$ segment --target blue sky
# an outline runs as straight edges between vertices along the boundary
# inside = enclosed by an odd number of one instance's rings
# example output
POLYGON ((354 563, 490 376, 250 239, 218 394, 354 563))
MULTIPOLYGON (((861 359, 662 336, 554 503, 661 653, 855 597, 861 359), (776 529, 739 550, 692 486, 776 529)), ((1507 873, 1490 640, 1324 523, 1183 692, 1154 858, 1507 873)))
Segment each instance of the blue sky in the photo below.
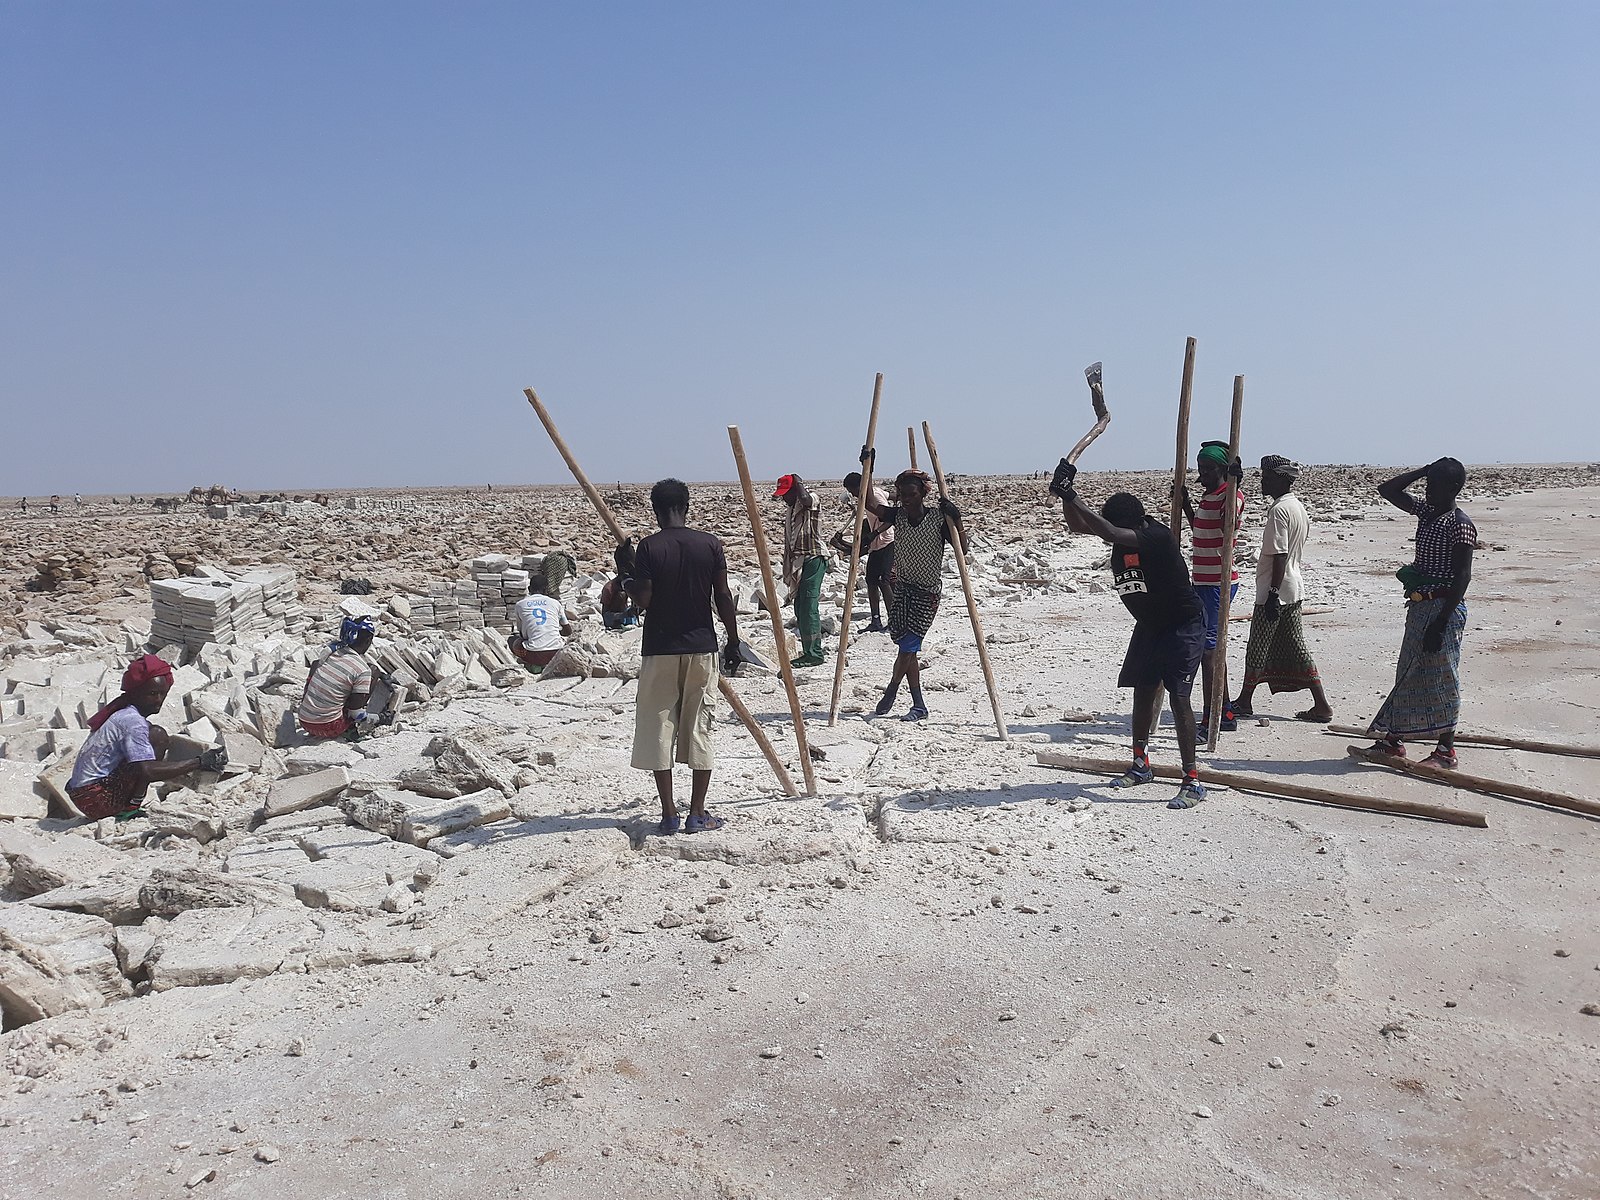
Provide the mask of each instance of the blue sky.
POLYGON ((755 474, 840 475, 862 439, 874 371, 886 374, 880 438, 900 463, 906 424, 930 420, 949 472, 1047 469, 1090 421, 1081 367, 1103 358, 1114 419, 1085 468, 1168 466, 1185 336, 1199 339, 1193 441, 1224 435, 1233 375, 1246 375, 1244 450, 1318 462, 1555 461, 1600 459, 1593 362, 1600 302, 1600 6, 1589 4, 828 4, 0 3, 0 391, 8 450, 0 493, 171 491, 217 480, 247 488, 556 482, 568 478, 520 392, 535 385, 596 480, 732 477, 725 425, 740 424, 755 474))

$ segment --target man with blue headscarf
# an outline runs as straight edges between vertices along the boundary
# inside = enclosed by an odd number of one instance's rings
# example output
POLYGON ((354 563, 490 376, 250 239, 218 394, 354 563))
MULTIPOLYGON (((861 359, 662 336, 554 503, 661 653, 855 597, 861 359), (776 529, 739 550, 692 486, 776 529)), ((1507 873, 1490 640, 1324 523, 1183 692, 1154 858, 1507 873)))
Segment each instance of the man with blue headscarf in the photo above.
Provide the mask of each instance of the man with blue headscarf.
POLYGON ((375 627, 371 617, 347 618, 343 620, 338 640, 332 643, 330 651, 313 666, 297 710, 297 719, 302 729, 310 736, 323 739, 340 737, 356 730, 367 718, 365 707, 370 697, 373 681, 372 670, 363 657, 374 637, 375 627))

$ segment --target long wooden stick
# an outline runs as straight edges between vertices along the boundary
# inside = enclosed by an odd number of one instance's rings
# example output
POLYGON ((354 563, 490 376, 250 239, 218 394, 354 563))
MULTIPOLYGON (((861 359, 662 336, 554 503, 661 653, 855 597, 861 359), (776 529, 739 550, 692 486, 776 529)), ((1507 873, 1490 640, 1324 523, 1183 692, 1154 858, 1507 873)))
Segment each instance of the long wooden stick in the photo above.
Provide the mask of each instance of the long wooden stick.
MULTIPOLYGON (((828 718, 829 728, 836 724, 846 664, 856 588, 863 549, 861 534, 867 497, 872 486, 874 455, 870 454, 862 465, 861 478, 855 505, 851 554, 841 621, 835 671, 828 718)), ((865 446, 870 451, 875 448, 875 437, 883 380, 882 372, 875 377, 865 446)))
MULTIPOLYGON (((602 521, 619 543, 627 540, 628 536, 609 507, 582 470, 561 436, 548 412, 532 388, 525 388, 525 394, 580 487, 588 497, 602 521)), ((719 690, 741 720, 766 757, 786 795, 793 797, 798 793, 765 734, 736 695, 727 679, 719 674, 719 690)))
POLYGON ((1216 751, 1223 710, 1227 702, 1227 633, 1231 606, 1234 545, 1237 530, 1238 486, 1231 474, 1231 465, 1239 455, 1244 379, 1240 374, 1234 380, 1228 459, 1229 471, 1225 475, 1223 506, 1223 549, 1220 579, 1220 593, 1217 644, 1213 652, 1212 691, 1209 701, 1208 753, 1216 751))
MULTIPOLYGON (((1465 733, 1458 730, 1453 737, 1456 744, 1501 748, 1562 756, 1600 758, 1600 746, 1588 746, 1514 738, 1503 735, 1465 733)), ((1366 727, 1334 724, 1323 727, 1322 732, 1329 735, 1362 737, 1371 736, 1366 727)), ((1432 741, 1436 735, 1418 735, 1401 740, 1420 741, 1432 741)))
POLYGON ((775 748, 749 710, 725 678, 719 675, 719 687, 730 707, 751 733, 788 797, 798 797, 798 792, 775 748))
MULTIPOLYGON (((1600 803, 1528 786, 1431 766, 1424 763, 1405 760, 1385 759, 1379 765, 1395 768, 1408 774, 1464 790, 1500 797, 1510 797, 1592 816, 1600 816, 1600 803)), ((1349 746, 1348 753, 1362 761, 1375 762, 1365 747, 1349 746)))
MULTIPOLYGON (((1210 782, 1245 791, 1278 797, 1316 802, 1344 808, 1366 810, 1404 816, 1432 818, 1446 823, 1487 829, 1487 817, 1481 813, 1438 805, 1355 795, 1323 788, 1202 767, 1200 771, 1201 782, 1210 782)), ((1066 754, 1058 751, 1036 751, 1038 765, 1086 773, 1118 773, 1126 769, 1126 760, 1066 754)), ((1181 779, 1183 771, 1173 766, 1152 764, 1152 769, 1159 778, 1181 779)))
POLYGON ((1193 378, 1197 342, 1195 338, 1189 336, 1186 345, 1182 375, 1176 431, 1176 456, 1173 487, 1170 509, 1170 527, 1175 539, 1181 540, 1183 511, 1181 497, 1186 481, 1188 454, 1188 440, 1193 378))
MULTIPOLYGON (((1009 743, 1009 736, 995 681, 986 650, 985 637, 959 532, 953 519, 945 518, 949 534, 949 541, 953 551, 963 589, 981 666, 988 692, 999 737, 1003 743, 1009 743)), ((925 420, 922 424, 923 435, 941 499, 948 495, 944 476, 929 423, 925 420)))
POLYGON ((784 628, 780 602, 776 589, 768 545, 738 426, 729 425, 727 429, 740 478, 746 506, 761 569, 767 604, 773 627, 776 653, 792 716, 800 761, 807 795, 816 796, 816 788, 805 727, 803 711, 796 687, 784 628))
POLYGON ((913 427, 908 427, 907 431, 908 435, 909 453, 909 466, 911 470, 918 470, 917 449, 913 427))

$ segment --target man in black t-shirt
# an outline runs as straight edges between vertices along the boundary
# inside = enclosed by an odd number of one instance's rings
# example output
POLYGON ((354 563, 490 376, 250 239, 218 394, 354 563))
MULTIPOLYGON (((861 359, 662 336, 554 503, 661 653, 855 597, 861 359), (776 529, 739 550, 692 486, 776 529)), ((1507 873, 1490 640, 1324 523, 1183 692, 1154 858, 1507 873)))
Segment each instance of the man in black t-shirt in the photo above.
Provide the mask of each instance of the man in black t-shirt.
POLYGON ((1083 504, 1072 487, 1077 469, 1063 458, 1048 490, 1062 499, 1064 519, 1072 530, 1096 535, 1112 545, 1111 564, 1115 589, 1136 621, 1117 685, 1133 688, 1133 766, 1111 785, 1122 789, 1150 782, 1155 778, 1148 761, 1147 742, 1156 725, 1163 688, 1169 693, 1184 773, 1183 782, 1168 808, 1187 809, 1206 799, 1196 768, 1196 727, 1189 694, 1203 654, 1205 635, 1204 610, 1194 589, 1178 543, 1167 527, 1148 518, 1139 499, 1125 492, 1112 495, 1097 514, 1083 504))
POLYGON ((659 832, 665 834, 720 829, 723 821, 704 809, 714 759, 711 728, 718 685, 717 642, 711 614, 713 601, 728 637, 725 659, 735 657, 738 641, 735 606, 728 584, 724 549, 718 537, 686 526, 690 494, 684 482, 666 478, 653 485, 651 501, 660 531, 641 539, 636 549, 627 541, 616 547, 615 563, 624 587, 645 615, 640 678, 638 682, 632 766, 653 772, 662 810, 659 832), (688 821, 681 821, 674 801, 672 772, 675 760, 690 767, 693 778, 688 821))

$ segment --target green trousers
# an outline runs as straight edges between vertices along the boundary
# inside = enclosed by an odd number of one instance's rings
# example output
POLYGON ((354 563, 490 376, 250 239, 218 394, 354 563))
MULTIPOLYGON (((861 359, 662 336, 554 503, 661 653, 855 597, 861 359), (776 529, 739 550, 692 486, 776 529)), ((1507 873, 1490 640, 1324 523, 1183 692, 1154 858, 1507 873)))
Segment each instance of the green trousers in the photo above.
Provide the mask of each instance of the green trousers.
POLYGON ((794 601, 797 631, 803 652, 821 648, 821 624, 819 608, 822 583, 826 568, 826 557, 815 556, 805 560, 802 566, 794 601))

